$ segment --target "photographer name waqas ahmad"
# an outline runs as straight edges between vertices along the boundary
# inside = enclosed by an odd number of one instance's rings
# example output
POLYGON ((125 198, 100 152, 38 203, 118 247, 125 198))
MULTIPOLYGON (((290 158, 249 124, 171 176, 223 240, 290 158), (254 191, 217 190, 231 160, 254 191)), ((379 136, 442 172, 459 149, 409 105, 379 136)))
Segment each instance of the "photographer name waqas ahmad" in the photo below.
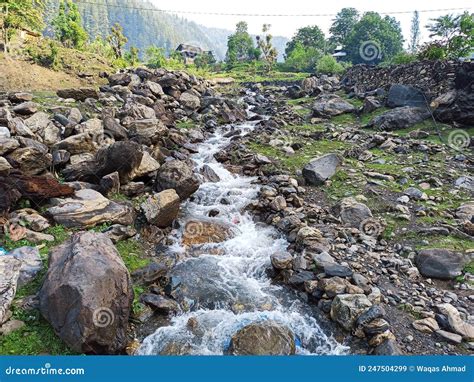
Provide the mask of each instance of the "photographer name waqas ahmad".
POLYGON ((416 366, 416 371, 419 372, 430 373, 449 372, 462 373, 467 371, 467 369, 466 365, 462 366, 449 366, 445 365, 440 367, 438 366, 416 366))

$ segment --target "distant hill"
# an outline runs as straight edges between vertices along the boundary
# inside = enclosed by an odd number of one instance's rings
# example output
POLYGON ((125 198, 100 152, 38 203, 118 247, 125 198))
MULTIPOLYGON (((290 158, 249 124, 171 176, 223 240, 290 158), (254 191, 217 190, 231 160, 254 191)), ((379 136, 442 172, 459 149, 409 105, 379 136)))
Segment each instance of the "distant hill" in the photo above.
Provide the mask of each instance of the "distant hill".
MULTIPOLYGON (((136 46, 142 51, 152 45, 163 47, 168 52, 172 51, 181 43, 187 43, 196 44, 205 49, 212 50, 218 59, 224 59, 227 47, 227 37, 233 32, 229 30, 203 26, 176 15, 149 10, 157 8, 151 3, 144 0, 89 0, 85 2, 77 2, 80 11, 82 16, 84 25, 89 34, 93 38, 107 35, 112 25, 117 22, 121 24, 128 39, 128 46, 136 46)), ((49 24, 59 5, 59 0, 47 0, 46 20, 49 24)), ((274 42, 281 60, 285 45, 288 40, 284 37, 274 36, 274 42)))

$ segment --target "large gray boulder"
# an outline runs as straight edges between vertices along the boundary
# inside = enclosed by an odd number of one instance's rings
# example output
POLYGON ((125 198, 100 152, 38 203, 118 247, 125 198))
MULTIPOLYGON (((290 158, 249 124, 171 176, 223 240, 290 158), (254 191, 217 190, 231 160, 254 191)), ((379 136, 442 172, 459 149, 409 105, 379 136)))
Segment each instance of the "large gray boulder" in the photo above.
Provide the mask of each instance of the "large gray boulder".
POLYGON ((318 186, 324 184, 324 182, 333 176, 336 172, 341 163, 341 159, 339 158, 337 154, 331 153, 311 160, 303 169, 302 172, 303 176, 308 184, 314 185, 318 186))
POLYGON ((390 88, 388 94, 386 103, 388 107, 393 108, 405 106, 420 107, 427 107, 427 102, 425 97, 422 91, 412 86, 408 85, 397 84, 393 84, 390 88))
POLYGON ((52 326, 58 336, 72 349, 81 353, 108 354, 116 353, 123 349, 127 339, 126 333, 133 297, 133 291, 129 273, 117 251, 109 238, 105 234, 90 232, 80 232, 75 234, 63 244, 57 247, 49 254, 49 268, 43 285, 39 293, 41 313, 52 326))
POLYGON ((341 114, 354 112, 356 109, 352 104, 346 101, 336 94, 324 93, 316 97, 312 107, 313 117, 322 117, 326 118, 336 116, 341 114))
POLYGON ((474 125, 474 92, 468 92, 457 90, 450 90, 450 91, 440 96, 433 101, 432 105, 435 109, 434 114, 437 119, 442 122, 449 122, 447 123, 457 122, 464 125, 470 126, 474 125))
POLYGON ((388 111, 374 118, 368 125, 368 127, 374 127, 381 130, 389 131, 407 128, 430 117, 430 112, 425 108, 407 106, 399 107, 388 111))
POLYGON ((290 355, 295 354, 295 346, 294 335, 290 329, 272 321, 256 323, 247 325, 233 335, 229 349, 229 353, 233 355, 290 355))
POLYGON ((43 264, 40 256, 38 248, 25 246, 24 247, 20 247, 13 250, 6 255, 8 257, 13 257, 21 262, 20 272, 17 283, 19 288, 35 278, 42 268, 43 264))
POLYGON ((155 181, 155 189, 158 191, 169 189, 174 189, 182 200, 186 199, 196 191, 199 187, 199 181, 192 168, 183 161, 177 160, 171 160, 173 161, 166 162, 158 171, 155 181))
POLYGON ((363 222, 372 217, 371 210, 364 204, 359 202, 355 199, 351 197, 347 197, 342 200, 340 204, 340 216, 342 223, 346 225, 363 230, 361 226, 363 222))
POLYGON ((453 279, 462 274, 462 270, 468 261, 467 257, 459 253, 444 249, 425 249, 427 250, 422 250, 415 256, 415 263, 422 276, 440 279, 453 279))
POLYGON ((347 330, 351 330, 355 322, 359 316, 372 306, 372 304, 364 294, 340 294, 335 297, 331 305, 331 309, 330 314, 332 319, 338 323, 347 330))
POLYGON ((177 216, 179 211, 180 203, 180 198, 174 189, 168 189, 149 197, 146 201, 141 204, 141 208, 148 222, 162 228, 170 226, 177 216))
POLYGON ((21 267, 21 261, 11 256, 0 256, 0 326, 9 319, 9 309, 16 293, 18 279, 20 275, 21 267))

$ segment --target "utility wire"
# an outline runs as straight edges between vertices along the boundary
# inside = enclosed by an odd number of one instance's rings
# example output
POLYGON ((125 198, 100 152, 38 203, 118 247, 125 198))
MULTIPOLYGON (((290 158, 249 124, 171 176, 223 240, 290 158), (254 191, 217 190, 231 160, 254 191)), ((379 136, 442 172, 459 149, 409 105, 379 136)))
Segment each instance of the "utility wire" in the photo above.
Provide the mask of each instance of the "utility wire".
MULTIPOLYGON (((76 2, 78 5, 85 4, 114 8, 118 8, 138 10, 164 13, 181 14, 201 15, 220 16, 228 16, 251 17, 333 17, 337 15, 332 13, 324 14, 267 14, 257 13, 253 14, 249 13, 235 13, 215 12, 191 11, 160 9, 155 7, 149 8, 110 4, 78 0, 76 2)), ((438 12, 459 11, 472 9, 470 7, 466 7, 464 8, 453 8, 437 9, 419 10, 418 13, 438 12)), ((410 11, 378 12, 383 15, 410 14, 414 12, 414 10, 410 11)))

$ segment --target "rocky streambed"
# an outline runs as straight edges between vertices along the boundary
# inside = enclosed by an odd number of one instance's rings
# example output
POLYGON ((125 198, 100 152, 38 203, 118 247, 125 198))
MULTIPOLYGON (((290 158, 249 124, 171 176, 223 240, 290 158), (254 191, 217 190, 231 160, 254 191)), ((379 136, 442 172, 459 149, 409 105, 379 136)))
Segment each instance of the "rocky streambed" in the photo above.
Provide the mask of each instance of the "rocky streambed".
MULTIPOLYGON (((28 93, 3 94, 0 109, 0 200, 2 223, 0 322, 2 352, 18 353, 13 344, 48 333, 58 342, 34 345, 32 353, 157 354, 452 354, 471 352, 474 333, 472 310, 472 162, 466 149, 472 142, 463 140, 457 149, 434 140, 423 124, 427 117, 426 100, 419 90, 399 84, 383 89, 361 91, 334 77, 312 77, 295 86, 250 86, 242 89, 220 88, 185 73, 141 68, 109 76, 109 85, 96 89, 67 89, 57 94, 61 98, 39 99, 28 93)), ((464 87, 456 91, 452 105, 442 96, 443 116, 471 93, 464 87)), ((463 109, 463 122, 471 114, 463 109)))

